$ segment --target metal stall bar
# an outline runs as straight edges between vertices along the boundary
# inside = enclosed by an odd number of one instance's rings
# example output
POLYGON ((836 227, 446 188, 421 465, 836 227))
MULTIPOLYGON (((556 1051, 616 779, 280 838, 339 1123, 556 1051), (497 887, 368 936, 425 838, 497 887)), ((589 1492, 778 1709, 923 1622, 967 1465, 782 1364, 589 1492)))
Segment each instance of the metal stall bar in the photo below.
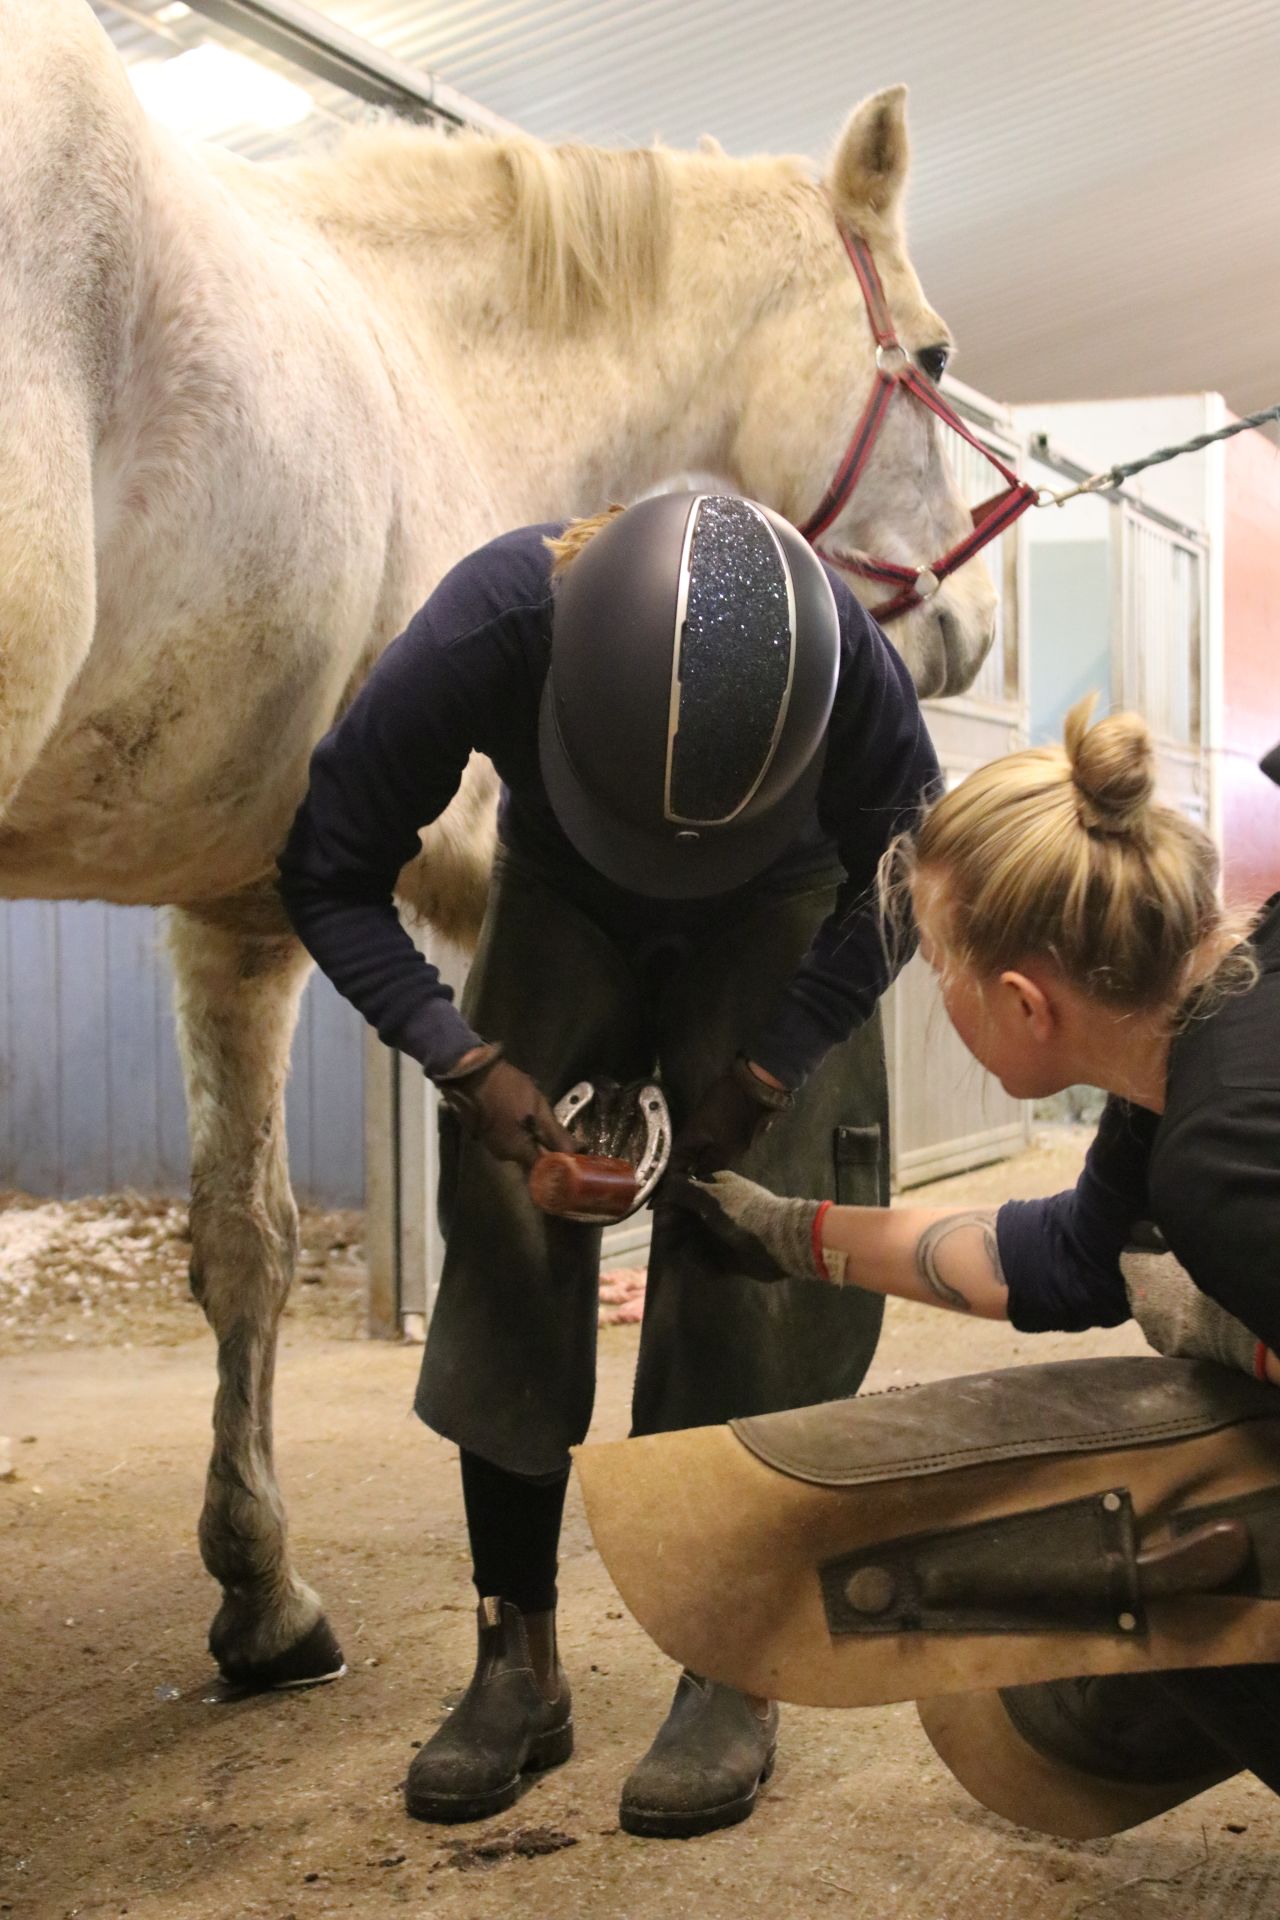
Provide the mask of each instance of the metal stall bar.
MULTIPOLYGON (((1091 476, 1089 469, 1062 452, 1045 433, 1032 434, 1027 450, 1030 458, 1040 465, 1078 484, 1091 476)), ((1144 518, 1190 541, 1204 544, 1203 530, 1188 525, 1154 505, 1118 487, 1097 488, 1101 497, 1114 500, 1122 499, 1134 505, 1144 518)))
MULTIPOLYGON (((1202 702, 1207 673, 1209 544, 1207 535, 1119 485, 1095 490, 1108 503, 1111 533, 1111 698, 1117 706, 1131 706, 1144 713, 1155 734, 1163 797, 1207 828, 1213 817, 1213 762, 1206 748, 1202 702)), ((1045 433, 1031 437, 1030 452, 1038 463, 1076 484, 1090 477, 1087 469, 1057 448, 1045 433)))
POLYGON ((1144 506, 1123 495, 1111 501, 1112 581, 1112 698, 1118 707, 1133 707, 1144 715, 1155 739, 1161 797, 1206 829, 1211 816, 1213 767, 1204 745, 1202 704, 1208 624, 1208 547, 1204 538, 1186 535, 1152 517, 1144 506))
POLYGON ((519 129, 428 73, 410 67, 297 0, 190 0, 191 9, 319 79, 415 121, 474 128, 496 134, 513 134, 519 129))

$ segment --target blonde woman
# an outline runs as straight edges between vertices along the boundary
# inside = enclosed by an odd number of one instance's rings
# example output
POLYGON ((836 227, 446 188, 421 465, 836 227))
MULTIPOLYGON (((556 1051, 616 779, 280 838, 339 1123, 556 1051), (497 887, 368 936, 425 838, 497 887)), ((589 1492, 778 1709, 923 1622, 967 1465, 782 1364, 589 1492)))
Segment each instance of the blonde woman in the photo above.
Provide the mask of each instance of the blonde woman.
MULTIPOLYGON (((1155 803, 1152 740, 1138 716, 1118 713, 1091 727, 1091 700, 1069 714, 1063 746, 1024 750, 975 772, 935 805, 897 862, 895 886, 908 889, 924 957, 937 973, 948 1016, 971 1052, 1017 1098, 1041 1098, 1073 1084, 1093 1084, 1110 1095, 1077 1187, 1060 1195, 987 1209, 865 1208, 778 1197, 728 1171, 686 1187, 681 1197, 734 1251, 735 1265, 765 1279, 801 1276, 1003 1320, 1026 1332, 1114 1325, 1133 1315, 1162 1353, 1202 1355, 1280 1383, 1280 894, 1243 928, 1219 905, 1214 845, 1180 813, 1155 803), (1152 1222, 1180 1263, 1133 1263, 1120 1261, 1138 1222, 1152 1222)), ((1280 1697, 1271 1669, 1244 1668, 1168 1678, 1133 1720, 1136 1681, 1055 1683, 1049 1708, 1058 1721, 1109 1740, 1119 1713, 1129 1714, 1138 1750, 1206 1738, 1280 1790, 1280 1697)))

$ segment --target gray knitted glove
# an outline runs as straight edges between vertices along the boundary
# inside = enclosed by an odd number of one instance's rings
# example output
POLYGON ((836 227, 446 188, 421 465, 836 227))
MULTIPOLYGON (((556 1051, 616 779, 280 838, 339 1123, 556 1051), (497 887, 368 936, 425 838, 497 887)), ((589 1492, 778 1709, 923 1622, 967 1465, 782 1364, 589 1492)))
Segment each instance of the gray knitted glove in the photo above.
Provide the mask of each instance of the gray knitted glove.
POLYGON ((707 1181, 688 1181, 673 1193, 672 1198, 698 1215, 736 1255, 742 1270, 760 1279, 779 1280, 787 1278, 828 1279, 834 1284, 843 1284, 847 1258, 844 1254, 825 1253, 823 1271, 816 1266, 813 1236, 816 1215, 829 1203, 808 1199, 782 1197, 734 1172, 720 1171, 707 1181))
POLYGON ((1254 1376, 1258 1338, 1242 1323, 1196 1287, 1190 1276, 1172 1255, 1126 1251, 1120 1262, 1131 1312, 1153 1349, 1168 1357, 1203 1357, 1254 1376))

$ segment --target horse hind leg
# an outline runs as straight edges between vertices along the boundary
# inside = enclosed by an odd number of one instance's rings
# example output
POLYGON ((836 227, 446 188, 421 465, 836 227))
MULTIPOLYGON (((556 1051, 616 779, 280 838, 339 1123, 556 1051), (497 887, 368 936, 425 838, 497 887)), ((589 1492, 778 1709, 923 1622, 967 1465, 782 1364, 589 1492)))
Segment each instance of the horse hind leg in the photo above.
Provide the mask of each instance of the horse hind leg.
POLYGON ((218 1380, 213 1419, 214 1438, 199 1532, 202 1559, 224 1593, 208 1641, 224 1679, 240 1687, 307 1685, 343 1672, 342 1655, 316 1595, 294 1572, 288 1551, 286 1518, 273 1464, 272 1393, 278 1321, 294 1274, 298 1217, 289 1184, 284 1125, 284 1089, 297 1010, 309 962, 266 896, 259 906, 247 902, 170 916, 170 944, 175 966, 179 1042, 186 1082, 192 1153, 192 1286, 218 1341, 218 1380))

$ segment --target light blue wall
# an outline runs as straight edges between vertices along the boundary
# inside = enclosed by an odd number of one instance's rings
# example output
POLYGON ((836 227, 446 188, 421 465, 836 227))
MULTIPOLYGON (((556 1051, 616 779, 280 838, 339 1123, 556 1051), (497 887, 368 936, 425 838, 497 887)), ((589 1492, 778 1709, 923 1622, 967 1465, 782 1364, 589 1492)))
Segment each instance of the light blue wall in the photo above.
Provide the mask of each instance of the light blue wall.
MULTIPOLYGON (((188 1178, 187 1133, 160 916, 150 910, 81 903, 0 902, 0 1186, 65 1197, 132 1187, 144 1192, 183 1192, 188 1178)), ((295 1043, 287 1103, 291 1165, 298 1196, 318 1204, 357 1206, 363 1202, 363 1029, 359 1017, 318 974, 308 984, 295 1043)))
POLYGON ((1109 640, 1111 613, 1110 545, 1108 540, 1068 541, 1056 540, 1029 542, 1029 661, 1031 736, 1033 743, 1060 739, 1065 716, 1075 701, 1091 690, 1099 691, 1103 711, 1109 702, 1110 672, 1109 640))

